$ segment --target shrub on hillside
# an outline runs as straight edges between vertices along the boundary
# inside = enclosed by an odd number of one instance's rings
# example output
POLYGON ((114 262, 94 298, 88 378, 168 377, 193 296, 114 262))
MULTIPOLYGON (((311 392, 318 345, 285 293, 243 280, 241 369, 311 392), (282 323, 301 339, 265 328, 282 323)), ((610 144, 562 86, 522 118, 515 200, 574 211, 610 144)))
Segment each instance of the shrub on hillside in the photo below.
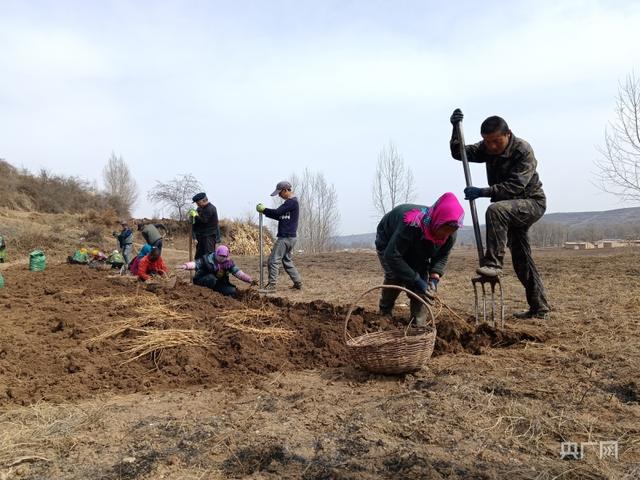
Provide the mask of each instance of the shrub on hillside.
POLYGON ((116 210, 113 208, 106 208, 106 209, 99 211, 92 209, 87 210, 81 217, 80 220, 83 223, 88 224, 103 225, 111 228, 118 223, 119 219, 116 210))
POLYGON ((85 242, 99 244, 103 242, 104 238, 101 225, 96 224, 90 224, 87 229, 83 236, 85 242))
POLYGON ((90 208, 99 211, 110 209, 128 214, 127 207, 123 206, 121 200, 99 191, 87 181, 73 176, 54 175, 46 170, 41 170, 36 176, 25 170, 20 171, 0 158, 0 206, 21 210, 30 210, 45 213, 81 213, 90 208))

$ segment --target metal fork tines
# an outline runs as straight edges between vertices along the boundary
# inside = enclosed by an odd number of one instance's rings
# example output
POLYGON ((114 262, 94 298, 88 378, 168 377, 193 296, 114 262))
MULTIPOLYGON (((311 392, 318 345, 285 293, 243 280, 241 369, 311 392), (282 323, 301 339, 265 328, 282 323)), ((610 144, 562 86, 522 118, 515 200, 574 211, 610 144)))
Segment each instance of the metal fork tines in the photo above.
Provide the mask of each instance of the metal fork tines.
POLYGON ((474 308, 476 325, 480 323, 487 323, 497 328, 504 329, 504 298, 502 285, 499 277, 490 277, 478 276, 471 279, 473 285, 474 291, 475 304, 474 308), (489 318, 487 316, 487 283, 490 287, 490 294, 491 314, 489 318), (480 306, 479 293, 480 289, 482 293, 482 320, 480 320, 480 306), (496 289, 498 294, 498 305, 496 309, 496 289), (496 310, 499 310, 497 317, 496 310))

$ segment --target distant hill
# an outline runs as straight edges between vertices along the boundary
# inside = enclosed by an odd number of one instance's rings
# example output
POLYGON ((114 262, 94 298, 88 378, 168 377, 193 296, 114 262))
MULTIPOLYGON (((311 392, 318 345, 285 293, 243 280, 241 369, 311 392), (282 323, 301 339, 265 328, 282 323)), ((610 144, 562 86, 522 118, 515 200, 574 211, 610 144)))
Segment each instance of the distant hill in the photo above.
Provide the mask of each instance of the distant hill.
POLYGON ((336 245, 341 248, 374 248, 375 236, 377 235, 374 233, 365 233, 363 234, 354 234, 350 235, 338 236, 334 238, 336 245))
MULTIPOLYGON (((604 237, 616 237, 613 227, 634 225, 640 227, 640 207, 633 207, 603 211, 577 212, 565 212, 545 214, 538 224, 544 223, 561 225, 568 231, 578 232, 588 228, 598 227, 604 237)), ((335 238, 337 246, 341 248, 374 248, 375 233, 360 234, 339 236, 335 238)), ((474 235, 472 226, 464 226, 458 233, 458 244, 474 244, 474 235)), ((484 240, 484 225, 480 225, 482 230, 484 240)))
POLYGON ((583 227, 595 225, 604 226, 608 225, 629 224, 640 224, 640 207, 627 208, 603 211, 579 212, 554 213, 546 214, 543 218, 544 221, 558 223, 573 227, 583 227))
MULTIPOLYGON (((340 248, 375 248, 375 241, 376 233, 365 233, 363 234, 355 234, 335 237, 336 245, 340 248)), ((473 228, 469 226, 465 226, 458 231, 458 244, 469 244, 474 242, 473 237, 474 237, 473 228)))

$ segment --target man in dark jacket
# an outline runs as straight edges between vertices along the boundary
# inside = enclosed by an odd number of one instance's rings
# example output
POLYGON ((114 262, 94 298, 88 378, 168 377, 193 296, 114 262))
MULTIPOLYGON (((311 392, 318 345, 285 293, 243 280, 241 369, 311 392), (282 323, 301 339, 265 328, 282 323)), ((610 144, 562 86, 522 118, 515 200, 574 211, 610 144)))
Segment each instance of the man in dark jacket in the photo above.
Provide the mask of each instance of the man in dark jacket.
MULTIPOLYGON (((430 208, 422 205, 401 204, 385 214, 378 224, 375 243, 378 257, 384 272, 383 284, 401 286, 431 300, 437 290, 438 283, 444 274, 450 251, 455 243, 457 229, 462 226, 464 210, 453 193, 448 192, 443 195, 430 208)), ((387 315, 391 313, 400 291, 395 289, 383 289, 379 302, 380 313, 387 315)), ((410 305, 411 315, 420 327, 426 323, 427 311, 422 302, 410 296, 410 305)))
MULTIPOLYGON (((484 188, 472 186, 465 188, 465 199, 474 200, 480 197, 490 197, 492 203, 486 211, 486 249, 481 268, 477 268, 477 273, 486 277, 495 277, 502 274, 505 245, 510 248, 514 270, 525 289, 529 307, 527 311, 514 314, 516 318, 533 318, 548 319, 550 307, 546 297, 543 284, 533 259, 528 237, 528 229, 542 217, 546 209, 546 197, 536 169, 537 163, 532 147, 524 140, 516 137, 509 128, 505 120, 497 116, 487 117, 481 126, 482 142, 464 146, 468 161, 486 164, 487 177, 489 186, 484 188)), ((463 119, 463 113, 457 108, 451 116, 451 122, 454 126, 453 133, 450 143, 451 154, 454 159, 461 160, 460 144, 455 125, 463 119)))
POLYGON ((261 203, 256 206, 257 211, 267 217, 278 221, 277 238, 268 260, 268 269, 269 281, 265 287, 266 291, 275 291, 279 269, 280 262, 293 282, 293 289, 302 289, 302 280, 292 260, 292 253, 296 243, 299 212, 299 203, 292 190, 292 185, 287 181, 280 181, 271 196, 279 196, 285 202, 276 209, 267 208, 261 203))
POLYGON ((204 256, 215 252, 216 244, 220 242, 220 236, 218 216, 216 207, 209 202, 206 193, 202 192, 195 195, 192 199, 197 205, 197 209, 189 209, 189 216, 192 220, 193 236, 197 242, 195 254, 195 260, 204 256))

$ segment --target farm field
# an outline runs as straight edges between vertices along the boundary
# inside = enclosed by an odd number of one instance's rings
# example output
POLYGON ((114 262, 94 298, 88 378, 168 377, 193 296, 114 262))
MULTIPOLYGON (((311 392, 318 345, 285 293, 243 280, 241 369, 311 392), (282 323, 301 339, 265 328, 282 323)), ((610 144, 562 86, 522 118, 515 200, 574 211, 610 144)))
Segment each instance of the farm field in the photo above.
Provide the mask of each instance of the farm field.
MULTIPOLYGON (((343 341, 345 311, 359 293, 382 282, 376 254, 365 251, 299 255, 295 259, 306 286, 302 291, 289 290, 289 280, 283 275, 275 297, 263 298, 243 286, 240 299, 230 299, 189 284, 184 276, 174 289, 151 292, 106 273, 52 259, 45 273, 29 272, 23 261, 1 266, 7 284, 0 292, 0 479, 133 479, 302 478, 307 479, 448 478, 471 479, 636 479, 640 472, 640 248, 581 251, 543 250, 535 252, 553 307, 551 321, 516 321, 508 314, 525 308, 524 293, 510 267, 505 269, 507 328, 502 332, 472 323, 473 296, 469 280, 475 265, 474 250, 454 251, 434 309, 438 331, 434 355, 422 371, 402 376, 371 375, 355 368, 343 341), (583 459, 561 459, 561 442, 583 445, 583 459), (598 450, 617 441, 617 459, 598 450), (181 345, 145 353, 169 340, 181 345)), ((376 315, 377 293, 366 296, 353 317, 352 334, 390 325, 376 315)), ((234 257, 239 267, 256 276, 257 257, 234 257)), ((170 266, 184 260, 185 251, 168 248, 165 255, 170 266)), ((409 315, 404 295, 393 313, 398 324, 409 315)))

